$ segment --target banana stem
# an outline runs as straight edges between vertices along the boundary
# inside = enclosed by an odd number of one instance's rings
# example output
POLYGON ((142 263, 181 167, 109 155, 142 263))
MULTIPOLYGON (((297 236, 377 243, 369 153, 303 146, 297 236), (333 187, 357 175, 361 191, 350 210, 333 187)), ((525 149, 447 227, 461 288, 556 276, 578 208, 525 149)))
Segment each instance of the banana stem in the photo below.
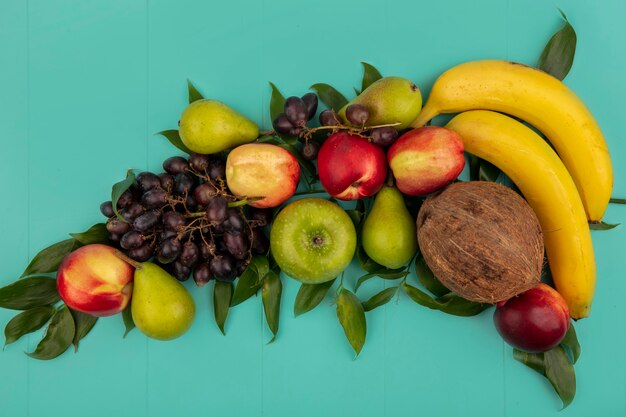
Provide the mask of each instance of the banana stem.
POLYGON ((608 201, 611 203, 616 204, 626 204, 626 199, 618 198, 612 198, 608 201))

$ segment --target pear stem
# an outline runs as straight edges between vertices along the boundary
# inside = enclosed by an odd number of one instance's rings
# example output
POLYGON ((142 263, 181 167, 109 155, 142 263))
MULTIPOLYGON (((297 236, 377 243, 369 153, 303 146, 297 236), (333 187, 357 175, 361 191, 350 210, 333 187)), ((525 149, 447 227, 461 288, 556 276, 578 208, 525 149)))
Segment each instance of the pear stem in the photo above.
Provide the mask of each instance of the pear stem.
POLYGON ((387 184, 389 187, 393 187, 394 185, 394 179, 393 174, 391 170, 391 168, 388 173, 387 180, 387 184))
POLYGON ((130 258, 120 251, 119 250, 115 250, 114 255, 115 253, 115 256, 133 266, 134 268, 139 270, 143 268, 141 264, 141 263, 138 262, 130 258))

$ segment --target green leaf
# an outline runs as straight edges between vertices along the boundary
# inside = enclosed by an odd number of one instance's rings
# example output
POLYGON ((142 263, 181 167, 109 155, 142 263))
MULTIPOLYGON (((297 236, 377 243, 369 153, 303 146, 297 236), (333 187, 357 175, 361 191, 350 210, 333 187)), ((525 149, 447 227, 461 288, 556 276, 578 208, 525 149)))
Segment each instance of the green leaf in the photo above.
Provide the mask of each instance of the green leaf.
POLYGON ((5 339, 5 346, 15 342, 22 336, 33 332, 40 329, 44 324, 48 322, 55 312, 57 310, 53 307, 47 306, 42 306, 30 309, 20 313, 10 320, 7 324, 4 331, 5 339))
POLYGON ((131 187, 134 183, 136 178, 134 173, 132 169, 128 169, 125 179, 117 183, 112 186, 111 197, 112 206, 115 214, 119 220, 126 222, 126 221, 118 212, 117 203, 122 194, 131 187))
POLYGON ((348 103, 347 99, 333 87, 327 84, 323 83, 319 83, 311 86, 310 88, 316 91, 319 97, 319 99, 329 107, 337 112, 348 103))
POLYGON ((514 359, 522 363, 543 376, 545 376, 544 353, 529 353, 513 348, 513 355, 514 359))
POLYGON ((416 257, 415 266, 415 270, 418 278, 421 284, 430 292, 436 296, 440 297, 450 292, 434 275, 430 269, 427 265, 422 255, 420 254, 416 257))
POLYGON ((445 313, 458 316, 473 316, 478 314, 488 308, 491 305, 472 302, 464 299, 452 293, 449 293, 439 298, 434 299, 424 292, 415 287, 403 282, 402 287, 403 291, 414 301, 421 305, 435 310, 439 310, 445 313))
POLYGON ((373 66, 365 62, 361 62, 363 66, 363 77, 362 81, 361 92, 368 88, 372 84, 376 81, 382 78, 382 76, 378 70, 373 66))
POLYGON ((225 335, 225 331, 224 329, 232 299, 233 293, 233 284, 229 282, 216 281, 214 288, 213 297, 214 315, 215 321, 222 334, 225 335))
POLYGON ((47 328, 45 335, 33 352, 26 354, 30 357, 41 360, 49 360, 57 357, 67 350, 67 348, 71 345, 74 338, 75 328, 74 321, 67 305, 62 305, 55 312, 47 328))
POLYGON ((357 259, 362 269, 369 273, 374 273, 386 268, 377 263, 370 258, 369 257, 362 246, 358 246, 356 255, 357 259))
POLYGON ((310 311, 319 305, 322 301, 335 281, 335 279, 318 284, 301 284, 294 303, 294 314, 296 317, 310 311))
POLYGON ((75 332, 73 340, 74 350, 77 353, 80 341, 86 337, 95 325, 98 319, 97 317, 84 313, 71 309, 70 309, 73 319, 75 326, 75 332))
POLYGON ((281 92, 276 86, 276 85, 270 82, 270 87, 271 85, 272 92, 270 100, 270 115, 271 121, 274 121, 278 115, 284 112, 284 107, 285 99, 281 92))
POLYGON ((592 230, 609 230, 614 228, 620 225, 620 223, 614 224, 605 223, 604 221, 599 221, 601 222, 597 222, 589 223, 589 228, 592 230))
POLYGON ((280 305, 282 293, 282 283, 278 274, 271 271, 265 276, 263 281, 262 294, 262 298, 266 321, 273 335, 272 339, 267 343, 272 343, 276 338, 279 328, 280 305))
POLYGON ((122 312, 122 316, 125 327, 125 331, 123 337, 125 338, 128 334, 131 331, 135 328, 135 324, 133 319, 132 316, 131 302, 127 306, 122 312))
POLYGON ((364 310, 362 304, 354 294, 343 287, 338 295, 336 313, 340 323, 349 342, 355 352, 357 357, 361 351, 366 339, 366 320, 364 310))
POLYGON ((65 256, 74 250, 80 247, 80 243, 72 239, 67 239, 54 244, 40 251, 31 261, 21 276, 23 277, 35 274, 55 272, 58 268, 65 256))
POLYGON ((367 281, 375 277, 379 277, 388 280, 392 280, 396 279, 403 278, 408 275, 408 273, 405 268, 391 269, 384 268, 379 270, 372 273, 366 274, 362 276, 358 279, 353 291, 357 292, 361 285, 367 281))
POLYGON ((81 244, 84 245, 95 244, 97 243, 104 244, 108 243, 108 233, 106 229, 106 225, 103 223, 98 223, 90 227, 87 231, 80 233, 70 233, 70 236, 81 244))
POLYGON ((157 133, 158 135, 162 135, 168 139, 170 143, 180 150, 188 154, 194 153, 182 142, 178 130, 166 130, 157 133))
POLYGON ((366 301, 362 303, 364 311, 370 311, 387 303, 392 299, 397 292, 399 287, 395 286, 395 287, 386 288, 373 296, 366 301))
POLYGON ((560 345, 568 354, 571 363, 575 364, 580 356, 581 350, 574 327, 573 323, 570 323, 568 330, 564 338, 560 343, 560 345))
POLYGON ((243 273, 238 279, 234 291, 231 303, 231 307, 235 306, 245 301, 257 293, 263 284, 263 279, 269 271, 269 263, 267 257, 263 256, 255 256, 243 273))
POLYGON ((469 177, 470 181, 477 181, 479 180, 480 172, 480 158, 470 154, 469 157, 469 177))
POLYGON ((188 93, 188 99, 189 103, 192 103, 198 100, 200 100, 204 98, 202 94, 200 93, 189 79, 187 79, 188 93))
POLYGON ((480 160, 479 179, 482 181, 487 181, 496 182, 501 172, 499 168, 485 160, 480 160))
POLYGON ((33 276, 27 278, 21 279, 0 289, 0 307, 8 309, 19 310, 28 310, 36 307, 56 304, 60 299, 56 286, 56 279, 45 276, 33 276))
POLYGON ((563 403, 563 409, 570 405, 575 396, 576 390, 576 380, 573 366, 570 362, 566 353, 561 346, 558 346, 544 353, 544 360, 546 376, 559 396, 563 403))
POLYGON ((574 29, 561 10, 562 17, 565 21, 563 28, 556 32, 547 43, 539 59, 538 68, 552 75, 562 81, 566 77, 572 66, 575 54, 576 48, 577 37, 574 29))

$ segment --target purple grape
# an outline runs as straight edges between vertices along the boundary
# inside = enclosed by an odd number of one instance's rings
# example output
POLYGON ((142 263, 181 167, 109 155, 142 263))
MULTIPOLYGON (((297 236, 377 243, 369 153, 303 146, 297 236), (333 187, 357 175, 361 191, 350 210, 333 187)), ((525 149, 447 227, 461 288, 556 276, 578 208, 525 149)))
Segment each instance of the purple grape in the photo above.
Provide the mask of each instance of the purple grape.
POLYGON ((362 126, 366 123, 369 118, 369 112, 365 106, 358 104, 352 104, 347 107, 345 114, 348 121, 352 124, 358 126, 362 126))
POLYGON ((103 202, 100 206, 100 210, 102 214, 106 217, 111 217, 115 214, 114 213, 111 201, 105 201, 107 202, 103 202))
POLYGON ((170 174, 175 175, 186 172, 189 168, 189 164, 185 158, 179 156, 175 156, 167 159, 163 162, 163 168, 166 172, 170 174))
POLYGON ((311 120, 315 115, 317 111, 318 105, 318 96, 314 93, 308 93, 301 97, 301 98, 304 103, 306 107, 307 113, 307 120, 311 120))

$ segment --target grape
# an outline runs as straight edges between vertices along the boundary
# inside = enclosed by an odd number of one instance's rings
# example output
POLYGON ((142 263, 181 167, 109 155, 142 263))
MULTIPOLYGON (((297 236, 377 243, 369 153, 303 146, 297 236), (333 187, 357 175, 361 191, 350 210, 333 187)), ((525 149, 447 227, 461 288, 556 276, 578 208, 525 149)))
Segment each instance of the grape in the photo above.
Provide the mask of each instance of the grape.
POLYGON ((225 198, 221 196, 216 196, 211 200, 207 206, 206 213, 206 217, 208 221, 213 223, 220 224, 225 220, 227 216, 227 212, 228 204, 225 198))
POLYGON ((146 210, 144 208, 141 204, 133 202, 128 206, 120 210, 119 213, 126 221, 131 222, 133 221, 146 210))
POLYGON ((167 264, 175 261, 178 257, 181 251, 181 244, 179 240, 175 238, 168 238, 170 239, 163 240, 157 249, 156 253, 157 259, 161 264, 167 264))
POLYGON ((398 133, 394 127, 389 126, 387 127, 382 127, 371 130, 371 142, 377 145, 384 147, 389 146, 395 142, 398 136, 398 133))
POLYGON ((331 109, 327 109, 327 110, 322 111, 319 116, 319 121, 321 126, 337 126, 341 125, 339 117, 335 112, 335 111, 331 109))
POLYGON ((225 162, 220 159, 215 159, 210 162, 209 167, 209 173, 208 171, 209 176, 212 180, 225 179, 225 162))
POLYGON ((137 248, 131 249, 127 251, 127 256, 136 261, 140 262, 144 262, 150 259, 154 252, 154 246, 147 243, 137 248))
POLYGON ((227 211, 227 217, 223 224, 224 231, 228 233, 239 234, 243 229, 244 225, 244 221, 241 216, 239 210, 235 208, 229 208, 227 211))
POLYGON ((131 230, 122 236, 120 240, 120 246, 124 249, 130 250, 131 249, 135 249, 143 245, 145 239, 144 235, 137 231, 131 230))
POLYGON ((299 128, 294 128, 290 130, 289 135, 292 136, 299 136, 302 131, 302 129, 298 127, 299 128))
POLYGON ((249 216, 250 220, 254 220, 258 226, 266 226, 271 222, 272 218, 272 210, 270 209, 259 208, 251 207, 249 216))
POLYGON ((220 281, 228 282, 232 282, 235 278, 234 269, 235 263, 233 259, 228 255, 221 255, 223 256, 218 256, 212 259, 210 263, 210 271, 215 278, 220 281))
POLYGON ((358 104, 352 104, 347 107, 345 113, 346 117, 351 124, 359 126, 365 125, 365 124, 369 118, 369 112, 365 106, 358 104))
POLYGON ((164 229, 160 234, 160 239, 161 241, 165 240, 169 238, 176 237, 178 234, 178 232, 176 231, 164 229))
POLYGON ((217 193, 213 186, 209 183, 204 183, 197 186, 194 191, 194 196, 197 203, 202 206, 207 206, 209 202, 217 193))
POLYGON ((298 97, 293 96, 286 99, 284 106, 285 114, 287 118, 291 124, 297 127, 305 125, 307 118, 307 107, 303 100, 298 97))
POLYGON ((120 241, 121 237, 121 235, 114 233, 110 233, 109 231, 108 235, 108 239, 112 242, 118 243, 120 241))
POLYGON ((214 243, 210 241, 206 242, 201 242, 199 246, 199 253, 201 258, 204 259, 208 259, 212 257, 214 255, 216 248, 214 243))
POLYGON ((317 111, 318 103, 318 98, 316 94, 314 93, 308 93, 301 97, 301 98, 305 105, 307 110, 307 120, 311 120, 315 115, 317 111))
POLYGON ((202 287, 211 280, 213 279, 210 268, 208 263, 201 263, 197 264, 193 270, 193 277, 194 281, 198 287, 202 287))
POLYGON ((187 210, 193 212, 197 210, 198 206, 198 205, 195 198, 194 199, 193 193, 189 193, 191 194, 188 194, 185 202, 185 206, 187 210))
POLYGON ((117 207, 118 209, 123 208, 129 205, 133 202, 133 195, 131 191, 129 190, 125 190, 120 196, 117 202, 117 207))
POLYGON ((190 167, 199 173, 203 173, 208 169, 210 157, 206 155, 196 153, 192 153, 188 159, 190 167))
POLYGON ((111 217, 115 214, 114 213, 111 201, 105 201, 107 202, 103 202, 100 206, 100 210, 102 214, 106 217, 111 217))
POLYGON ((116 234, 120 236, 124 234, 129 231, 131 227, 130 224, 120 220, 116 218, 112 218, 107 221, 106 226, 107 231, 112 234, 116 234))
POLYGON ((168 192, 172 190, 174 185, 174 177, 171 175, 167 173, 163 173, 159 175, 159 176, 161 187, 162 188, 168 192))
POLYGON ((163 169, 168 173, 174 175, 186 172, 189 168, 189 164, 185 158, 179 156, 175 156, 167 159, 163 162, 163 169))
POLYGON ((142 203, 147 209, 154 208, 160 208, 167 204, 167 199, 168 193, 164 190, 160 188, 155 188, 150 190, 143 194, 142 199, 142 203))
POLYGON ((177 232, 181 226, 184 226, 186 222, 185 217, 180 213, 172 211, 163 214, 162 221, 164 228, 173 231, 177 232))
POLYGON ((174 183, 174 189, 173 187, 174 194, 181 196, 186 195, 191 189, 193 185, 193 180, 191 176, 184 173, 180 173, 175 176, 174 183))
POLYGON ((289 135, 292 129, 296 128, 288 119, 284 113, 280 113, 274 120, 272 124, 276 132, 281 133, 279 134, 289 135))
POLYGON ((185 281, 188 279, 191 272, 191 268, 182 264, 178 261, 177 261, 172 264, 171 268, 170 268, 173 276, 180 281, 185 281))
POLYGON ((270 245, 270 241, 262 230, 258 228, 253 229, 252 242, 251 249, 253 254, 258 255, 262 255, 266 254, 269 249, 270 245))
POLYGON ((317 142, 309 141, 304 145, 301 152, 303 157, 304 158, 308 160, 314 160, 316 159, 319 152, 320 146, 317 142))
POLYGON ((141 172, 136 178, 137 184, 140 190, 144 193, 157 187, 160 187, 161 184, 158 176, 150 172, 141 172))
POLYGON ((199 250, 196 244, 190 241, 188 241, 183 244, 178 260, 181 264, 185 266, 190 267, 194 266, 197 262, 199 258, 199 250))
POLYGON ((233 234, 227 233, 223 235, 223 240, 226 247, 229 253, 236 259, 244 259, 247 257, 250 244, 248 237, 243 233, 237 234, 233 234))
POLYGON ((160 219, 160 212, 156 210, 150 210, 139 216, 134 220, 132 225, 135 230, 141 232, 145 232, 155 227, 160 219))

